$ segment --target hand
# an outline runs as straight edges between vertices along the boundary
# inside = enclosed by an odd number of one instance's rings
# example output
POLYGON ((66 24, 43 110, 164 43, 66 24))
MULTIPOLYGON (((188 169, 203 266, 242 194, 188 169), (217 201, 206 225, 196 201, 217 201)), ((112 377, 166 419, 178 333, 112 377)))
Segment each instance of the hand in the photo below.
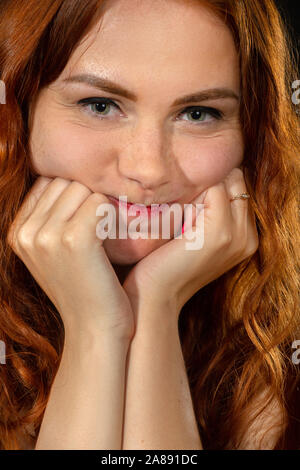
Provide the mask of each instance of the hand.
MULTIPOLYGON (((258 247, 258 236, 253 212, 247 200, 238 199, 230 202, 230 198, 236 194, 240 194, 247 191, 242 170, 235 167, 223 181, 200 194, 194 199, 193 204, 204 204, 204 242, 202 248, 195 250, 186 250, 187 236, 193 228, 185 229, 182 239, 176 238, 157 249, 141 260, 130 272, 123 285, 133 305, 152 306, 153 315, 157 306, 167 306, 178 316, 184 304, 200 289, 211 282, 254 253, 258 247)), ((194 209, 192 228, 196 226, 196 213, 194 209)))
POLYGON ((110 202, 104 195, 92 192, 79 182, 56 178, 39 177, 27 195, 8 233, 7 240, 13 250, 25 264, 39 285, 46 293, 61 315, 65 328, 72 328, 72 331, 109 331, 121 338, 131 339, 134 333, 134 317, 128 297, 120 284, 103 248, 103 241, 96 236, 96 226, 100 219, 96 217, 96 210, 99 204, 110 202))

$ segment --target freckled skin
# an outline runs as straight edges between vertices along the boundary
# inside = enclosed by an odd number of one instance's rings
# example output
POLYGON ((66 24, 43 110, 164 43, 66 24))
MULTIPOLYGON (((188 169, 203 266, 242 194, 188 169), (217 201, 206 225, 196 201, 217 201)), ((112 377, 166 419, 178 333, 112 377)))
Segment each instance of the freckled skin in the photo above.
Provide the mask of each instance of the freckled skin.
MULTIPOLYGON (((100 29, 98 23, 75 50, 62 74, 55 82, 41 91, 30 109, 30 147, 32 164, 39 175, 51 177, 60 177, 81 182, 92 191, 114 196, 127 195, 128 201, 147 204, 177 200, 183 206, 209 187, 224 179, 231 170, 242 163, 244 150, 243 138, 239 120, 239 102, 231 99, 208 101, 172 107, 173 101, 181 96, 209 88, 222 87, 231 88, 238 96, 240 79, 237 53, 229 29, 195 0, 188 3, 180 0, 130 0, 114 0, 105 7, 100 29), (135 93, 139 97, 137 102, 93 88, 85 84, 67 84, 62 82, 66 77, 80 73, 101 74, 135 93), (75 104, 80 100, 93 97, 112 99, 120 109, 109 106, 101 114, 91 106, 83 108, 75 104), (224 113, 224 118, 220 120, 206 112, 196 119, 189 111, 182 112, 189 106, 204 106, 217 109, 224 113)), ((107 240, 103 242, 108 256, 115 265, 132 265, 169 240, 164 239, 126 240, 107 240)), ((175 233, 171 224, 171 237, 175 233)))

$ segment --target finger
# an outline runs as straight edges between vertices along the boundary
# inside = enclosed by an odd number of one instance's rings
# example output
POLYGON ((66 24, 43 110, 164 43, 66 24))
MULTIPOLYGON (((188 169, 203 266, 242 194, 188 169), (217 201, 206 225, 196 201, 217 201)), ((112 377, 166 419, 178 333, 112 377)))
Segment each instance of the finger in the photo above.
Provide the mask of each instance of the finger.
POLYGON ((56 177, 47 187, 37 202, 31 214, 27 220, 27 224, 31 226, 36 231, 40 229, 44 224, 48 220, 51 209, 53 205, 57 200, 63 192, 71 183, 71 181, 58 177, 56 177))
POLYGON ((198 211, 195 222, 194 221, 192 228, 189 228, 190 224, 185 222, 185 229, 187 227, 184 232, 183 238, 189 239, 189 238, 194 231, 193 229, 201 220, 202 215, 200 214, 201 210, 201 206, 199 204, 204 204, 204 243, 209 242, 209 240, 206 241, 205 231, 205 226, 214 227, 215 229, 215 233, 220 237, 226 236, 227 233, 231 233, 232 229, 232 215, 228 196, 224 182, 223 181, 208 189, 204 198, 202 194, 197 196, 193 202, 196 207, 198 203, 198 211))
POLYGON ((63 224, 69 220, 75 213, 81 205, 92 193, 92 191, 84 185, 76 181, 72 181, 72 182, 64 188, 52 205, 48 210, 45 216, 47 218, 46 223, 53 224, 59 226, 63 224))
MULTIPOLYGON (((230 200, 230 204, 234 226, 234 232, 239 234, 243 234, 246 238, 246 233, 248 217, 247 218, 248 210, 248 199, 236 199, 231 201, 230 200)), ((233 196, 242 194, 247 192, 247 188, 245 183, 243 171, 239 168, 234 168, 224 180, 225 185, 228 195, 229 201, 233 196)))
POLYGON ((207 190, 197 195, 197 196, 191 203, 187 204, 185 204, 183 217, 182 224, 182 233, 188 231, 191 227, 195 225, 196 221, 196 219, 198 215, 202 209, 202 207, 207 191, 207 190))
POLYGON ((52 180, 51 178, 40 176, 42 177, 38 177, 25 197, 23 202, 8 232, 7 239, 9 245, 12 246, 15 244, 15 240, 17 236, 17 233, 20 228, 28 219, 32 213, 42 195, 46 190, 52 180))
POLYGON ((97 224, 104 216, 97 215, 97 209, 102 204, 108 204, 110 208, 114 209, 107 197, 99 193, 92 193, 81 205, 72 217, 67 222, 64 229, 64 242, 71 245, 78 244, 83 244, 85 245, 97 242, 97 245, 101 244, 104 242, 98 238, 96 234, 96 228, 97 224))
POLYGON ((49 186, 50 182, 54 180, 46 177, 39 177, 35 182, 25 197, 21 207, 19 211, 15 220, 19 224, 24 224, 33 211, 37 205, 40 199, 45 192, 49 186))
POLYGON ((252 203, 248 203, 248 212, 247 233, 247 242, 246 253, 248 256, 253 254, 258 249, 259 243, 259 237, 257 228, 256 221, 255 213, 251 204, 252 203))

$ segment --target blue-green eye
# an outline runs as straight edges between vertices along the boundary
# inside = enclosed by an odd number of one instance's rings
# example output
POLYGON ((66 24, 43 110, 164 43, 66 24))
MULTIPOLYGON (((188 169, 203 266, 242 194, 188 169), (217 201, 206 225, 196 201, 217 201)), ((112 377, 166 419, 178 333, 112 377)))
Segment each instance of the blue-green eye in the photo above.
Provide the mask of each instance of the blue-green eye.
POLYGON ((223 118, 223 113, 220 111, 214 108, 199 106, 192 106, 194 107, 189 107, 182 111, 179 115, 180 116, 184 115, 185 114, 192 116, 192 120, 187 122, 191 122, 194 126, 194 124, 197 125, 200 123, 208 123, 215 120, 219 120, 223 118), (209 115, 213 117, 215 119, 207 121, 205 118, 204 120, 205 115, 209 115))
MULTIPOLYGON (((199 106, 192 106, 184 109, 179 115, 180 116, 187 114, 191 116, 193 120, 189 120, 187 121, 193 125, 199 125, 208 124, 217 120, 221 120, 223 117, 223 113, 220 111, 214 108, 199 106), (211 120, 201 118, 206 115, 210 115, 214 118, 211 120)), ((81 107, 90 108, 92 115, 99 119, 106 119, 105 116, 109 116, 111 108, 113 108, 120 111, 119 106, 112 100, 108 98, 88 98, 80 100, 78 103, 81 107)))
POLYGON ((82 100, 81 100, 77 103, 81 106, 85 108, 91 107, 92 114, 95 114, 96 117, 101 119, 103 116, 107 116, 109 113, 111 107, 113 107, 120 110, 119 106, 110 99, 106 98, 87 98, 82 100))

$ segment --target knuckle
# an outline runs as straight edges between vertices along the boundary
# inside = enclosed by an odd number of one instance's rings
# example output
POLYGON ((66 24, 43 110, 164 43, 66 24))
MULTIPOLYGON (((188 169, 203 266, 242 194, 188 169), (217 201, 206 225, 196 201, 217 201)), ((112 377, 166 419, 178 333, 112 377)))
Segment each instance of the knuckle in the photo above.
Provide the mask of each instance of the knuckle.
POLYGON ((14 228, 11 226, 8 231, 7 234, 6 241, 8 245, 12 248, 14 247, 15 243, 15 235, 14 228))
POLYGON ((74 229, 72 227, 71 229, 69 228, 62 233, 61 240, 62 245, 69 250, 74 250, 77 248, 78 244, 78 238, 74 229))
POLYGON ((246 253, 247 256, 248 248, 248 243, 246 238, 242 244, 241 242, 241 248, 239 253, 242 255, 244 255, 246 253))
POLYGON ((48 230, 44 228, 42 228, 37 234, 34 241, 37 248, 44 250, 49 249, 53 246, 54 242, 54 238, 52 233, 48 230))
POLYGON ((248 257, 249 256, 247 251, 247 247, 246 244, 241 244, 243 245, 240 245, 239 249, 236 250, 236 257, 241 261, 248 257))
POLYGON ((23 249, 30 248, 32 245, 32 234, 30 229, 24 225, 19 230, 17 236, 18 243, 23 249))
POLYGON ((241 181, 239 180, 243 179, 244 175, 243 170, 237 167, 238 168, 233 168, 232 173, 231 171, 231 175, 234 181, 241 181))
POLYGON ((257 236, 255 239, 251 241, 252 242, 248 244, 247 248, 246 252, 247 251, 248 256, 251 255, 252 255, 257 251, 259 246, 259 241, 257 236))
POLYGON ((221 248, 227 247, 231 245, 233 238, 232 233, 228 231, 225 230, 221 233, 220 238, 220 242, 221 248))
POLYGON ((247 252, 248 241, 247 232, 247 230, 243 230, 243 231, 239 238, 239 248, 238 253, 241 255, 245 255, 243 254, 247 252))
POLYGON ((242 254, 243 258, 246 258, 254 254, 257 250, 259 246, 259 240, 258 236, 252 237, 253 236, 249 237, 248 235, 248 238, 246 238, 241 251, 241 256, 242 254))
POLYGON ((19 255, 19 243, 15 229, 11 227, 8 232, 6 239, 6 241, 8 245, 12 250, 14 253, 19 255))

